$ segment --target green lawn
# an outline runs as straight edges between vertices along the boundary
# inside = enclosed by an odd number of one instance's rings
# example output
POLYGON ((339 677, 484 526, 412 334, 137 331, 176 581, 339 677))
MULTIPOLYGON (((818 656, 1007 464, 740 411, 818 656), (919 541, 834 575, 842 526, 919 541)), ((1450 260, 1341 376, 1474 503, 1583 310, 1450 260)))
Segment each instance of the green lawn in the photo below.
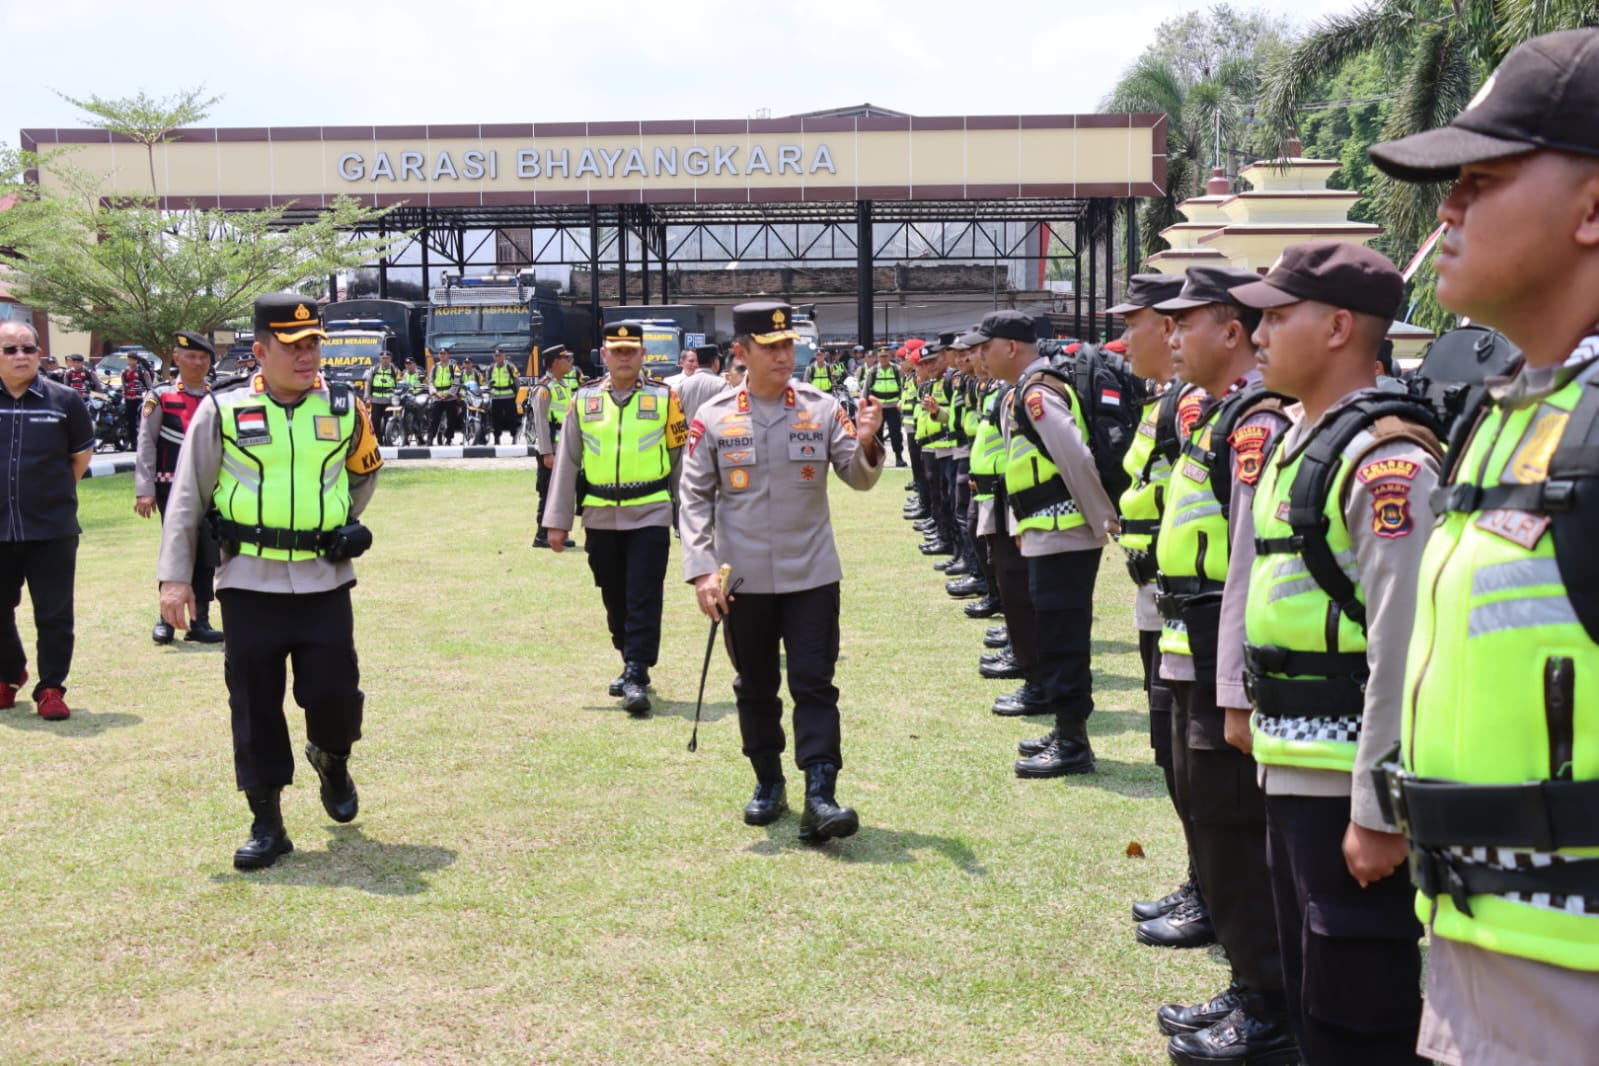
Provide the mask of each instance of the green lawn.
MULTIPOLYGON (((1015 740, 1048 728, 1044 719, 996 719, 986 705, 1012 684, 980 680, 975 671, 982 625, 961 616, 899 516, 905 474, 891 470, 869 495, 831 487, 835 526, 846 562, 841 686, 846 760, 838 797, 861 812, 861 833, 817 850, 797 844, 795 814, 764 830, 741 824, 752 776, 740 752, 727 660, 717 650, 697 755, 685 752, 706 631, 673 557, 654 718, 631 721, 604 692, 618 668, 582 555, 531 551, 532 470, 388 467, 367 517, 378 538, 355 594, 368 723, 352 764, 364 805, 357 823, 337 827, 322 813, 308 766, 283 803, 296 850, 269 871, 242 876, 229 863, 249 819, 234 782, 219 648, 151 645, 157 525, 133 517, 128 477, 85 481, 72 720, 44 724, 26 700, 0 717, 0 1063, 276 1064, 683 1063, 1164 1063, 1152 1012, 1161 1002, 1209 997, 1226 979, 1211 953, 1142 949, 1132 938, 1129 901, 1168 890, 1184 873, 1181 837, 1148 752, 1127 579, 1111 552, 1101 571, 1096 639, 1096 777, 1023 782, 1011 774, 1015 740)), ((18 615, 32 659, 32 622, 25 606, 18 615)))

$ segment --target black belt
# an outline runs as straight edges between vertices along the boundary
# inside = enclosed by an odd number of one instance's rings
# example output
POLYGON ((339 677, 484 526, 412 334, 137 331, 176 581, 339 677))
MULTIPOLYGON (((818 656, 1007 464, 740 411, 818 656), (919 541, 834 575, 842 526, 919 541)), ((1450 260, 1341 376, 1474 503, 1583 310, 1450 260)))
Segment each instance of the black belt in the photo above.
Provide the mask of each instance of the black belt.
POLYGON ((972 480, 975 486, 975 491, 984 494, 993 494, 999 487, 1003 479, 1002 475, 972 474, 972 480))
POLYGON ((1155 582, 1158 576, 1158 564, 1152 552, 1137 551, 1128 553, 1126 557, 1128 572, 1135 584, 1141 586, 1155 582))
POLYGON ((645 497, 666 489, 669 484, 669 478, 663 477, 648 481, 608 485, 589 483, 586 488, 587 494, 603 500, 618 502, 645 497))
POLYGON ((1578 482, 1574 479, 1558 479, 1528 484, 1500 485, 1485 488, 1463 482, 1434 489, 1428 501, 1436 514, 1451 512, 1469 513, 1488 510, 1515 510, 1545 514, 1568 511, 1573 506, 1578 482))
POLYGON ((1041 512, 1047 508, 1071 500, 1072 496, 1063 479, 1057 474, 1041 484, 1011 493, 1009 499, 1012 509, 1019 518, 1030 517, 1041 512))
POLYGON ((1157 587, 1156 605, 1163 618, 1169 621, 1181 621, 1186 607, 1194 600, 1202 596, 1220 596, 1224 588, 1224 582, 1198 577, 1174 577, 1157 573, 1155 579, 1157 587))
POLYGON ((219 540, 226 544, 253 544, 266 549, 321 553, 324 549, 325 532, 318 530, 294 530, 241 524, 225 519, 218 519, 217 526, 219 540))
MULTIPOLYGON (((1399 770, 1391 762, 1387 767, 1387 794, 1393 819, 1417 848, 1443 848, 1447 847, 1530 848, 1547 853, 1564 848, 1599 847, 1599 780, 1575 781, 1540 781, 1514 785, 1473 785, 1419 778, 1399 770)), ((1599 860, 1584 863, 1599 870, 1599 860)))
POLYGON ((1161 523, 1161 519, 1130 519, 1124 517, 1120 519, 1121 534, 1125 536, 1129 534, 1136 535, 1148 535, 1152 536, 1158 533, 1161 523))
POLYGON ((1282 554, 1302 554, 1305 542, 1303 536, 1295 535, 1289 537, 1279 538, 1255 538, 1254 543, 1255 553, 1259 555, 1282 554))

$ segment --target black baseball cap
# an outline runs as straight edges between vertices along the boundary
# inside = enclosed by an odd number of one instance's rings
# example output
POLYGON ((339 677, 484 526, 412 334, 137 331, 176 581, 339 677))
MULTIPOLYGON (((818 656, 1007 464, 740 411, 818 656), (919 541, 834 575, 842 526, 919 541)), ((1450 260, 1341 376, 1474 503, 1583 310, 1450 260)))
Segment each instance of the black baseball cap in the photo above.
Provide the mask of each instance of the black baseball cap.
POLYGON ((1005 339, 1034 344, 1038 339, 1036 326, 1033 317, 1017 310, 1003 309, 988 312, 972 331, 959 339, 970 342, 967 346, 974 347, 992 339, 1005 339))
POLYGON ((936 338, 925 346, 925 353, 935 355, 957 346, 957 335, 953 332, 945 332, 939 334, 936 338))
POLYGON ((1323 239, 1288 246, 1264 278, 1231 290, 1232 299, 1244 306, 1262 310, 1310 300, 1386 319, 1395 317, 1403 299, 1405 282, 1398 268, 1382 254, 1361 245, 1323 239))
POLYGON ((1186 279, 1179 275, 1157 274, 1136 274, 1129 278, 1125 302, 1107 309, 1106 314, 1123 315, 1142 309, 1152 309, 1158 304, 1178 298, 1186 279))
POLYGON ((257 336, 270 332, 282 343, 291 344, 310 336, 326 339, 327 335, 322 326, 320 309, 315 300, 298 294, 285 292, 269 294, 257 298, 254 304, 254 328, 257 336))
POLYGON ((1188 267, 1183 285, 1178 296, 1165 300, 1154 306, 1156 311, 1169 312, 1220 303, 1243 307, 1232 295, 1234 289, 1260 281, 1260 275, 1247 269, 1210 265, 1188 267))
POLYGON ((736 305, 732 310, 733 330, 736 335, 750 335, 756 343, 764 345, 772 344, 785 340, 798 340, 800 335, 793 329, 794 308, 789 304, 778 301, 758 301, 736 305))
POLYGON ((79 362, 84 361, 85 357, 82 353, 73 353, 67 357, 69 362, 79 362))
POLYGON ((1599 28, 1560 31, 1533 38, 1515 47, 1483 85, 1469 105, 1447 126, 1371 146, 1369 153, 1374 163, 1387 174, 1402 181, 1419 183, 1453 180, 1463 165, 1508 157, 1543 148, 1599 156, 1599 28))
POLYGON ((196 350, 205 352, 210 357, 215 358, 215 349, 211 342, 201 334, 189 331, 178 331, 175 335, 175 343, 176 347, 187 350, 196 350))
POLYGON ((643 348, 643 327, 641 323, 633 320, 626 320, 606 324, 603 329, 603 342, 605 347, 613 349, 634 348, 643 348))

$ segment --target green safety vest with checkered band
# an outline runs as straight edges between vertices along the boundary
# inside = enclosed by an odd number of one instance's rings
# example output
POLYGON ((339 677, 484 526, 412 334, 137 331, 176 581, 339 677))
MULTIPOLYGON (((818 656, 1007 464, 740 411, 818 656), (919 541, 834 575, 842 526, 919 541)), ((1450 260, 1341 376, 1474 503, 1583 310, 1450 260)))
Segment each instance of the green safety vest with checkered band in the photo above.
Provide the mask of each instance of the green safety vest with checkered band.
POLYGON ((1085 526, 1086 522, 1061 475, 1058 467, 1044 450, 1026 407, 1026 394, 1037 389, 1050 389, 1067 401, 1077 430, 1086 446, 1088 438, 1079 398, 1066 380, 1056 370, 1038 371, 1017 385, 1012 394, 1011 431, 1005 473, 1005 488, 1009 505, 1017 519, 1016 530, 1062 531, 1085 526))
MULTIPOLYGON (((1418 779, 1482 788, 1496 807, 1532 798, 1540 812, 1555 808, 1562 792, 1585 794, 1590 812, 1599 772, 1599 620, 1594 617, 1593 500, 1596 479, 1594 429, 1599 420, 1599 364, 1543 399, 1515 408, 1491 407, 1451 463, 1453 473, 1438 494, 1439 519, 1421 559, 1416 616, 1408 657, 1402 731, 1404 769, 1418 779), (1560 476, 1571 445, 1570 462, 1588 469, 1570 481, 1560 476)), ((1599 890, 1558 896, 1534 890, 1418 894, 1417 914, 1439 936, 1492 951, 1582 971, 1599 971, 1599 890)), ((1450 860, 1530 876, 1599 860, 1599 846, 1554 846, 1540 851, 1527 840, 1443 847, 1450 860)), ((1588 886, 1599 885, 1599 874, 1589 869, 1588 886)), ((1593 818, 1583 817, 1591 843, 1593 818)))
MULTIPOLYGON (((902 410, 913 410, 918 400, 918 385, 913 374, 905 374, 901 385, 900 404, 902 410)), ((920 424, 918 419, 916 424, 920 424)))
POLYGON ((670 391, 667 387, 640 383, 625 405, 618 405, 606 387, 598 386, 580 389, 575 397, 583 448, 583 469, 587 490, 582 502, 584 507, 632 506, 671 501, 668 483, 672 461, 667 441, 670 391))
POLYGON ((986 389, 982 398, 982 411, 975 429, 970 458, 970 473, 975 485, 973 497, 978 500, 993 500, 1007 465, 1007 446, 999 422, 1001 406, 1008 392, 1003 383, 995 382, 986 389))
MULTIPOLYGON (((258 374, 252 378, 214 391, 222 449, 218 481, 211 500, 222 519, 241 526, 301 532, 328 532, 347 524, 351 502, 346 464, 353 442, 358 414, 344 387, 327 388, 319 377, 314 388, 293 406, 282 406, 267 393, 264 378, 258 374)), ((239 544, 237 553, 288 562, 317 559, 317 551, 270 548, 246 541, 239 544)))
POLYGON ((1165 391, 1148 400, 1133 439, 1124 458, 1123 467, 1132 481, 1119 499, 1121 531, 1117 541, 1134 562, 1136 583, 1144 584, 1154 580, 1154 550, 1173 462, 1181 447, 1178 407, 1185 394, 1185 386, 1173 381, 1165 391))
POLYGON ((975 444, 976 434, 984 412, 983 400, 985 395, 984 388, 973 378, 967 381, 961 391, 960 404, 960 426, 963 439, 962 444, 969 446, 975 444))
POLYGON ((391 367, 387 369, 380 366, 374 370, 371 381, 370 402, 376 404, 388 404, 392 402, 394 392, 398 379, 396 371, 391 367))

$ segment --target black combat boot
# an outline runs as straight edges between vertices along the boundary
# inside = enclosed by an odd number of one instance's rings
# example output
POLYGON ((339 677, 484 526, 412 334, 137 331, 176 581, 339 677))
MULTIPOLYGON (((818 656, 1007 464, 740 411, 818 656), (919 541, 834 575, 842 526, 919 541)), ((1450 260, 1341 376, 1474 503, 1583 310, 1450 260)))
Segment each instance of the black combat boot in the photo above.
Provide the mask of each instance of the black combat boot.
POLYGON ((348 770, 349 753, 337 754, 326 752, 308 741, 305 748, 305 756, 316 771, 320 779, 320 797, 326 813, 336 822, 348 823, 358 815, 359 801, 356 786, 348 770))
MULTIPOLYGON (((627 679, 628 664, 624 663, 624 671, 609 684, 608 693, 612 698, 621 698, 624 694, 624 685, 627 679)), ((641 667, 642 675, 641 684, 646 687, 650 686, 651 680, 647 668, 641 667)))
POLYGON ((998 594, 991 589, 988 593, 975 603, 967 604, 963 609, 967 617, 975 619, 985 619, 1003 613, 1003 603, 998 594))
MULTIPOLYGON (((1024 682, 1015 692, 1002 695, 996 699, 991 708, 993 714, 1003 716, 1021 716, 1047 713, 1049 708, 1048 699, 1042 688, 1029 680, 1024 682)), ((1022 752, 1027 755, 1036 754, 1035 752, 1022 752)))
POLYGON ((159 645, 170 644, 174 639, 175 631, 173 626, 161 618, 152 629, 152 640, 159 645))
POLYGON ((985 647, 997 649, 1003 648, 1009 643, 1008 626, 1003 623, 986 628, 983 643, 985 647))
POLYGON ((787 809, 785 779, 780 755, 769 755, 750 758, 757 780, 753 796, 743 811, 744 823, 753 826, 764 826, 775 822, 787 809))
POLYGON ((1199 890, 1191 867, 1186 881, 1171 893, 1158 900, 1135 902, 1132 906, 1133 919, 1139 922, 1148 921, 1165 916, 1190 899, 1199 897, 1199 890))
POLYGON ((233 865, 242 870, 268 868, 282 855, 292 852, 293 846, 284 829, 280 804, 281 787, 266 788, 246 790, 245 795, 253 816, 250 839, 234 853, 233 865))
POLYGON ((799 837, 802 842, 816 844, 831 838, 844 838, 852 835, 859 829, 859 820, 855 810, 837 805, 834 795, 838 768, 828 762, 805 767, 806 789, 805 804, 799 830, 799 837))
POLYGON ((1202 897, 1196 893, 1165 915, 1138 923, 1135 928, 1136 939, 1141 943, 1152 946, 1175 948, 1194 948, 1206 946, 1216 941, 1216 932, 1207 907, 1202 897))
POLYGON ((1246 999, 1244 991, 1236 982, 1207 1002, 1195 1005, 1167 1004, 1156 1010, 1157 1024, 1162 1033, 1171 1036, 1186 1032, 1197 1032, 1225 1019, 1232 1011, 1245 1005, 1246 999))
POLYGON ((1279 1017, 1266 1018, 1240 1006, 1209 1027, 1193 1032, 1174 1035, 1168 1043, 1168 1054, 1175 1066, 1210 1066, 1214 1064, 1235 1064, 1251 1066, 1292 1066, 1302 1061, 1295 1038, 1286 1021, 1279 1017))
POLYGON ((1056 730, 1052 730, 1037 738, 1028 738, 1018 742, 1017 748, 1018 754, 1024 757, 1030 757, 1039 754, 1058 740, 1056 730))
POLYGON ((1096 772, 1095 757, 1088 739, 1085 723, 1058 714, 1057 719, 1056 738, 1046 747, 1036 754, 1015 762, 1015 772, 1019 778, 1048 778, 1096 772))
POLYGON ((949 582, 945 584, 946 593, 953 598, 963 599, 986 596, 988 592, 988 585, 981 576, 973 574, 968 575, 949 582))
POLYGON ((647 667, 641 664, 631 662, 626 664, 622 678, 622 695, 624 709, 631 715, 638 717, 647 716, 651 709, 651 704, 645 690, 650 683, 647 667))
POLYGON ((198 608, 196 617, 191 623, 184 639, 189 642, 196 642, 210 644, 221 643, 225 640, 223 631, 213 628, 209 620, 209 603, 198 608))

